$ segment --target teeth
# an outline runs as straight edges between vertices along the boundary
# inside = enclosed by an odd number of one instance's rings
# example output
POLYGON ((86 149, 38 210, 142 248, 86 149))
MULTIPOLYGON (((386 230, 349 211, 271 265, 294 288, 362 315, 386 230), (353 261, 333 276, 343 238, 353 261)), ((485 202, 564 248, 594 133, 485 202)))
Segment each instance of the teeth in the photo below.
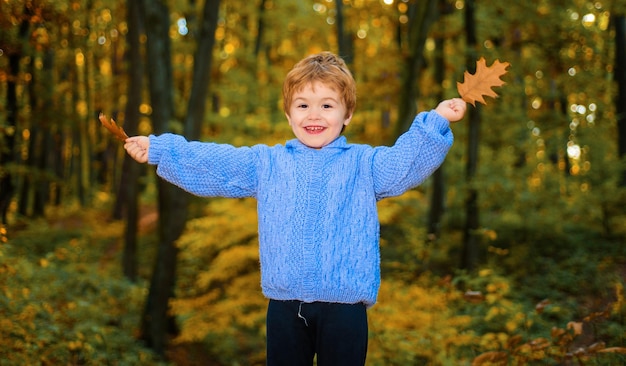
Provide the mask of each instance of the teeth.
POLYGON ((306 127, 307 130, 316 131, 320 131, 324 129, 323 127, 306 127))

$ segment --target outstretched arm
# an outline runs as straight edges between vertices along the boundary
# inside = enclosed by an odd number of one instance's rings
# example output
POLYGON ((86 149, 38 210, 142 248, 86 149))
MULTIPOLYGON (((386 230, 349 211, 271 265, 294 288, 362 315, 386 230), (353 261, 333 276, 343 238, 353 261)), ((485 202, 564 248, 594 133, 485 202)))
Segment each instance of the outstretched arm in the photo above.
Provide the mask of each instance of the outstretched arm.
POLYGON ((140 163, 147 163, 148 159, 148 152, 150 144, 150 139, 146 136, 136 136, 126 139, 125 142, 124 147, 128 154, 135 160, 140 163))
POLYGON ((445 100, 439 103, 435 110, 439 114, 450 122, 456 122, 461 120, 464 116, 467 107, 466 103, 463 99, 459 98, 452 98, 454 99, 445 100))

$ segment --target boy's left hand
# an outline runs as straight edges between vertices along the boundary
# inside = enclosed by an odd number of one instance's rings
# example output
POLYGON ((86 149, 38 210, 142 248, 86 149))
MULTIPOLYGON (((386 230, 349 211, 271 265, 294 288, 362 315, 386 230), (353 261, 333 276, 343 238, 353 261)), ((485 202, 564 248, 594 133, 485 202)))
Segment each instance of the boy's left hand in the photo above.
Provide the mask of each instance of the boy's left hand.
POLYGON ((456 122, 461 120, 464 116, 467 106, 466 102, 460 98, 455 98, 446 100, 439 103, 435 110, 439 114, 450 122, 456 122))

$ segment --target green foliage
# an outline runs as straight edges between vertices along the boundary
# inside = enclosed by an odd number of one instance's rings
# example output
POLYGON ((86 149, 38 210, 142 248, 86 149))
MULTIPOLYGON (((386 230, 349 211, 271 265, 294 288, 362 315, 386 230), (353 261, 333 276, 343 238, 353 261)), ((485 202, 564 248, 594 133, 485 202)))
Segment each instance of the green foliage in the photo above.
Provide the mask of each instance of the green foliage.
MULTIPOLYGON (((423 216, 424 195, 417 189, 400 197, 379 202, 379 211, 383 227, 382 262, 384 277, 377 304, 369 310, 370 342, 368 365, 431 364, 435 365, 484 364, 541 362, 554 365, 558 360, 577 359, 589 365, 623 362, 620 351, 623 346, 625 304, 622 283, 609 275, 616 272, 611 259, 604 256, 595 273, 564 268, 556 277, 570 276, 570 286, 583 291, 569 291, 555 279, 550 292, 538 281, 528 284, 515 278, 516 271, 526 270, 503 250, 489 252, 512 264, 504 276, 497 261, 475 274, 444 272, 445 253, 452 248, 443 236, 437 244, 425 244, 419 223, 423 216), (530 294, 542 287, 550 300, 540 303, 530 294), (591 292, 602 304, 593 304, 587 291, 591 292), (595 275, 604 281, 585 282, 595 275)), ((53 213, 54 221, 33 223, 1 247, 0 306, 2 321, 0 344, 6 365, 40 363, 153 364, 158 361, 135 341, 141 307, 146 291, 143 285, 132 285, 119 278, 119 272, 110 266, 119 260, 116 255, 121 226, 102 222, 100 212, 75 211, 70 214, 53 213)), ((170 309, 178 318, 181 330, 171 350, 196 349, 200 357, 224 364, 264 364, 264 323, 267 300, 260 293, 255 201, 250 199, 210 199, 203 217, 192 221, 178 244, 181 250, 177 296, 170 309)), ((541 256, 562 259, 553 263, 553 271, 565 264, 567 248, 556 249, 543 242, 534 249, 552 251, 541 256)), ((498 230, 497 240, 506 241, 507 230, 498 230)), ((540 230, 532 240, 539 240, 547 234, 540 230)), ((173 353, 182 366, 183 356, 173 353)), ((527 280, 532 279, 532 273, 524 272, 527 280)), ((571 260, 585 256, 570 255, 571 260)))
POLYGON ((377 304, 368 311, 370 332, 370 338, 368 350, 368 365, 398 365, 421 364, 454 365, 468 363, 468 355, 463 355, 460 351, 478 341, 476 334, 470 327, 472 321, 471 317, 457 312, 454 305, 461 295, 450 283, 424 274, 411 283, 394 280, 383 280, 377 304))
POLYGON ((474 305, 467 306, 464 312, 472 318, 472 328, 482 335, 479 341, 472 344, 472 349, 479 354, 474 359, 472 365, 492 365, 540 363, 545 364, 561 364, 572 361, 587 365, 621 364, 625 361, 626 347, 623 347, 623 324, 624 310, 623 283, 617 283, 614 288, 615 296, 603 311, 591 312, 576 320, 564 321, 555 320, 565 307, 546 299, 538 303, 532 308, 511 300, 518 297, 513 294, 507 279, 494 273, 490 270, 481 270, 478 277, 458 276, 455 281, 463 282, 467 288, 477 288, 485 291, 469 291, 465 293, 466 300, 474 305), (621 329, 607 338, 596 330, 600 327, 610 332, 616 328, 621 329), (617 347, 607 347, 606 339, 618 343, 617 347))
POLYGON ((26 230, 17 233, 0 248, 0 365, 13 365, 105 364, 126 365, 154 365, 160 363, 151 352, 141 346, 136 339, 140 310, 146 293, 143 287, 131 284, 120 277, 116 270, 118 257, 107 257, 107 253, 115 251, 116 240, 121 228, 119 224, 102 224, 99 213, 82 211, 62 217, 53 214, 55 222, 38 221, 30 223, 26 230))
MULTIPOLYGON (((541 215, 526 215, 514 209, 518 203, 509 201, 508 208, 486 213, 489 225, 478 232, 484 243, 485 268, 475 273, 456 272, 454 264, 460 258, 457 233, 447 232, 434 242, 426 245, 423 227, 426 199, 420 190, 413 190, 400 197, 379 202, 382 242, 382 262, 384 279, 401 280, 407 289, 413 289, 430 271, 444 283, 448 278, 463 295, 453 292, 445 306, 457 317, 468 316, 471 324, 457 325, 454 329, 471 338, 467 343, 456 343, 452 357, 440 360, 441 364, 458 364, 459 360, 477 358, 477 364, 489 364, 488 359, 500 364, 525 364, 529 362, 544 362, 548 364, 575 359, 590 365, 623 362, 624 332, 623 278, 620 274, 625 255, 620 239, 600 235, 601 228, 589 222, 575 226, 562 219, 562 206, 543 205, 541 194, 530 194, 525 197, 527 207, 541 207, 541 215), (580 334, 572 330, 578 323, 583 330, 580 334)), ((423 302, 433 301, 435 290, 429 286, 429 295, 423 299, 413 299, 416 308, 424 308, 423 302)), ((406 306, 400 306, 396 311, 410 318, 417 315, 406 306)), ((370 312, 372 319, 378 308, 387 306, 381 294, 381 300, 370 312)), ((408 337, 408 343, 419 344, 419 338, 408 337)), ((426 359, 434 363, 435 357, 431 354, 426 359)), ((497 204, 501 198, 495 194, 493 201, 497 204)), ((402 349, 400 342, 393 350, 402 349)), ((400 299, 393 299, 392 303, 401 303, 400 299)), ((445 334, 445 328, 436 332, 445 334)), ((399 352, 398 357, 408 356, 399 352)), ((385 325, 394 324, 388 320, 385 325)))

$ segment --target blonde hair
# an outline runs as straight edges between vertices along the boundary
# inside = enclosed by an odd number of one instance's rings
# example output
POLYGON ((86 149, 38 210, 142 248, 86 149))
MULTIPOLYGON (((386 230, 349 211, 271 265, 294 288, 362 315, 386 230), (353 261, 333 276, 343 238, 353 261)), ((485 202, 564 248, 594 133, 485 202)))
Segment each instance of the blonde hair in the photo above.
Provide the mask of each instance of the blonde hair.
POLYGON ((356 104, 356 83, 344 60, 338 56, 330 52, 323 52, 311 55, 303 59, 296 64, 287 75, 283 84, 283 107, 286 114, 289 114, 289 109, 291 105, 294 93, 299 91, 309 84, 318 81, 338 92, 346 108, 346 118, 353 114, 356 104))

